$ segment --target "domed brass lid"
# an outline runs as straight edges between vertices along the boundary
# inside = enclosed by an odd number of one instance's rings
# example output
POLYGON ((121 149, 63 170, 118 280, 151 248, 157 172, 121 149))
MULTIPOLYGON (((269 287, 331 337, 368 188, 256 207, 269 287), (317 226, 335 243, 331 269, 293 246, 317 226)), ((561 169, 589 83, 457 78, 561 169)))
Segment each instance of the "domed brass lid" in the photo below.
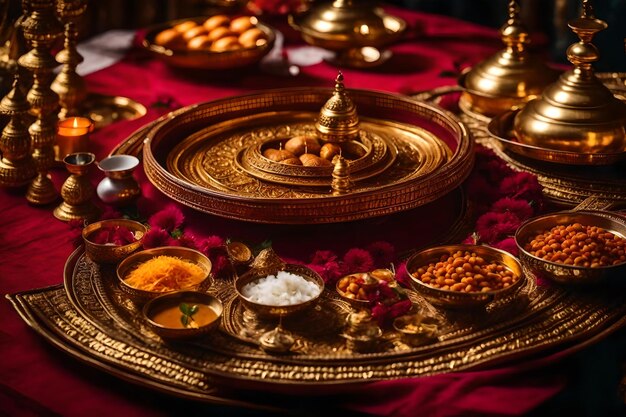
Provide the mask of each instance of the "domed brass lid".
POLYGON ((12 88, 9 92, 0 102, 0 113, 4 115, 10 116, 25 113, 31 108, 25 96, 19 87, 19 76, 16 74, 13 84, 12 88))
POLYGON ((290 24, 301 32, 306 42, 332 50, 340 50, 368 46, 378 47, 389 43, 405 30, 406 24, 403 20, 386 14, 380 9, 367 2, 356 4, 351 0, 336 0, 331 3, 322 4, 301 15, 290 16, 290 24))
POLYGON ((599 59, 598 50, 591 42, 595 34, 608 26, 605 22, 594 17, 592 7, 589 0, 583 0, 583 11, 581 17, 570 22, 569 26, 581 41, 571 45, 567 51, 567 58, 574 65, 573 69, 563 74, 558 81, 546 88, 541 98, 529 102, 516 117, 514 123, 515 134, 519 141, 526 144, 551 149, 583 153, 618 153, 626 150, 626 104, 615 97, 594 75, 592 63, 599 59))
POLYGON ((324 141, 329 142, 343 142, 353 140, 357 138, 359 133, 359 119, 356 110, 356 106, 346 91, 343 82, 344 78, 340 71, 337 77, 333 95, 325 104, 321 110, 315 125, 319 138, 324 141))
POLYGON ((465 90, 473 97, 466 97, 474 111, 485 115, 490 116, 506 111, 538 96, 546 86, 555 80, 558 74, 555 70, 549 68, 539 59, 527 51, 527 46, 530 42, 528 31, 523 24, 519 16, 519 6, 517 1, 510 1, 508 7, 508 20, 500 30, 502 41, 507 47, 473 67, 460 81, 465 90), (479 98, 485 98, 484 103, 480 102, 479 98))

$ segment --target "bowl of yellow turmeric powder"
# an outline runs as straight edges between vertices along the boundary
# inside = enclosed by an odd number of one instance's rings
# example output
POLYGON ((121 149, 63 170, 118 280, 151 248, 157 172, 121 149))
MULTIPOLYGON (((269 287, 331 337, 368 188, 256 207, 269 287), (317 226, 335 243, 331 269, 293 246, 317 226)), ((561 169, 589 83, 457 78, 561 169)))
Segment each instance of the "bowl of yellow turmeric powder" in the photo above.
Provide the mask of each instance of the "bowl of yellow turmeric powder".
POLYGON ((210 260, 202 253, 190 248, 169 246, 145 250, 131 255, 119 264, 117 268, 117 274, 121 290, 128 295, 135 301, 142 302, 167 293, 184 290, 205 291, 212 285, 211 271, 212 265, 210 260))

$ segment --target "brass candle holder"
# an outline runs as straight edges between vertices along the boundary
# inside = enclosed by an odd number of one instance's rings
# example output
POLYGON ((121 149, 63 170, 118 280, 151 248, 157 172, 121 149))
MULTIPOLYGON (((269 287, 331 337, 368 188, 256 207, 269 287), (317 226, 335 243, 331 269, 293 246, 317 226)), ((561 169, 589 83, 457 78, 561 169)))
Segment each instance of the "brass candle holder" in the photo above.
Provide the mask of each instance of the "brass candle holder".
POLYGON ((567 49, 567 58, 575 67, 561 76, 558 81, 547 87, 541 98, 531 101, 515 116, 514 131, 517 138, 522 144, 545 149, 550 149, 579 154, 620 154, 626 151, 626 104, 615 97, 613 93, 595 76, 592 65, 599 59, 599 53, 596 47, 591 43, 596 33, 606 29, 607 23, 594 17, 591 1, 583 0, 582 13, 580 17, 569 22, 569 26, 580 40, 567 49))
POLYGON ((18 64, 33 73, 33 84, 27 95, 27 99, 31 106, 31 112, 36 115, 36 121, 28 128, 32 138, 33 156, 38 172, 37 176, 28 189, 26 197, 30 203, 40 205, 49 204, 57 198, 57 194, 47 174, 48 169, 54 164, 54 142, 56 137, 57 121, 58 95, 50 89, 52 70, 58 65, 50 53, 50 49, 53 43, 61 34, 62 29, 55 15, 53 4, 47 0, 31 0, 24 3, 28 14, 22 25, 25 39, 33 47, 29 52, 19 58, 18 64))
POLYGON ((71 174, 64 183, 61 189, 61 196, 64 200, 59 206, 55 208, 53 213, 56 218, 63 221, 67 221, 75 219, 85 219, 89 221, 99 218, 100 210, 92 201, 95 190, 86 174, 95 161, 95 155, 91 153, 83 152, 67 155, 64 159, 65 167, 71 174))
POLYGON ((83 117, 71 117, 58 122, 57 135, 55 149, 55 156, 58 161, 63 161, 66 156, 73 153, 89 151, 89 135, 94 129, 94 124, 90 119, 83 117))
POLYGON ((14 79, 12 90, 0 102, 0 113, 11 118, 3 130, 0 140, 0 151, 2 155, 0 162, 0 186, 9 187, 16 187, 28 184, 37 175, 35 165, 30 151, 31 139, 25 117, 30 107, 20 87, 18 74, 14 79))
POLYGON ((479 63, 461 77, 459 83, 464 90, 459 101, 460 108, 469 113, 477 113, 484 116, 491 117, 520 106, 540 95, 544 88, 556 79, 558 74, 555 70, 549 68, 538 58, 529 53, 527 49, 530 39, 528 31, 521 21, 519 14, 520 8, 517 0, 511 0, 508 5, 508 20, 500 30, 502 41, 506 47, 494 55, 479 63))
POLYGON ((83 61, 83 57, 79 54, 76 47, 78 35, 77 25, 85 11, 87 7, 87 3, 82 0, 59 0, 57 4, 57 12, 64 25, 64 37, 65 35, 64 48, 56 56, 57 63, 62 64, 61 71, 52 83, 51 88, 59 95, 61 107, 59 117, 63 118, 80 114, 79 110, 79 106, 85 99, 87 95, 87 89, 84 79, 76 71, 76 67, 83 61))

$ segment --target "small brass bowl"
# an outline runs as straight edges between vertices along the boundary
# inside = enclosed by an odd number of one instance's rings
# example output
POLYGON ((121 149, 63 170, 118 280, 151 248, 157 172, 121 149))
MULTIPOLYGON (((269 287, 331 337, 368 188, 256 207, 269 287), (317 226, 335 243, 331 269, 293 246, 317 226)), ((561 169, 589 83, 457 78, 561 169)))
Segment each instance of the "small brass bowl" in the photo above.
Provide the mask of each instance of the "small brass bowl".
POLYGON ((403 338, 406 343, 412 346, 416 346, 431 343, 437 340, 440 332, 440 327, 441 323, 437 319, 419 314, 412 314, 396 317, 393 322, 393 328, 402 335, 403 338))
POLYGON ((147 302, 142 309, 142 313, 146 322, 152 331, 164 339, 188 339, 203 336, 210 333, 218 328, 222 317, 223 309, 223 304, 219 299, 213 296, 202 292, 192 291, 179 291, 162 295, 147 302), (216 314, 217 318, 207 324, 194 328, 175 328, 165 326, 154 321, 153 318, 156 314, 166 309, 174 307, 177 308, 182 303, 186 303, 190 305, 199 304, 204 304, 213 310, 216 314))
POLYGON ((595 268, 569 265, 548 261, 533 255, 523 247, 538 234, 559 225, 565 225, 576 223, 600 227, 622 238, 626 238, 626 218, 605 212, 588 210, 590 211, 567 211, 540 216, 528 220, 519 227, 514 238, 519 249, 521 263, 538 277, 545 277, 558 283, 570 285, 588 285, 606 283, 622 287, 626 285, 626 262, 620 264, 595 268))
POLYGON ((194 19, 183 19, 162 24, 149 28, 142 42, 144 48, 169 65, 180 68, 193 69, 215 70, 241 68, 255 64, 263 58, 272 48, 276 37, 274 28, 260 22, 255 25, 267 36, 267 41, 254 47, 223 51, 176 49, 172 49, 155 43, 155 37, 162 31, 171 28, 177 24, 190 20, 200 24, 210 16, 194 19))
POLYGON ((345 301, 350 304, 353 308, 362 309, 369 308, 370 302, 369 300, 364 300, 348 297, 347 293, 343 291, 339 288, 339 284, 342 279, 352 276, 359 275, 364 275, 368 277, 373 280, 369 286, 374 286, 378 283, 379 279, 372 277, 371 273, 353 273, 355 274, 350 274, 339 279, 336 284, 335 287, 337 293, 343 301, 345 301))
POLYGON ((448 245, 432 248, 419 252, 410 257, 406 264, 406 268, 413 284, 413 288, 429 302, 434 305, 446 308, 481 308, 494 301, 501 300, 515 293, 521 286, 524 281, 524 276, 520 262, 512 255, 504 251, 486 246, 472 245, 448 245), (518 277, 517 281, 508 287, 498 290, 486 292, 461 292, 441 289, 432 287, 412 275, 418 268, 439 262, 442 255, 450 255, 458 251, 467 251, 476 253, 489 263, 496 262, 512 272, 518 277))
POLYGON ((169 246, 150 249, 135 253, 127 258, 118 265, 117 270, 117 275, 121 290, 130 297, 133 301, 140 302, 144 302, 162 295, 182 290, 195 290, 204 291, 210 287, 212 283, 212 279, 210 274, 212 266, 211 261, 203 254, 195 250, 183 247, 177 247, 169 246), (206 275, 202 281, 198 284, 188 288, 182 288, 167 292, 142 290, 131 286, 126 283, 125 278, 128 274, 140 264, 161 255, 180 258, 187 261, 193 262, 205 270, 206 275))
POLYGON ((312 307, 318 302, 320 297, 324 290, 324 282, 320 276, 313 270, 301 265, 285 264, 279 268, 273 267, 252 269, 241 276, 234 284, 236 292, 244 307, 261 317, 272 318, 289 316, 312 307), (260 304, 245 297, 242 293, 243 287, 249 283, 270 275, 276 275, 279 271, 283 271, 298 275, 311 282, 315 283, 320 289, 319 295, 307 301, 297 304, 280 306, 260 304))
POLYGON ((142 239, 147 230, 146 226, 141 223, 135 221, 123 219, 110 219, 96 222, 90 224, 83 229, 82 235, 85 245, 85 250, 88 257, 95 262, 100 263, 115 263, 119 262, 140 248, 142 244, 142 239), (126 245, 114 245, 98 244, 91 241, 90 238, 101 229, 115 226, 124 227, 130 230, 137 240, 126 245))

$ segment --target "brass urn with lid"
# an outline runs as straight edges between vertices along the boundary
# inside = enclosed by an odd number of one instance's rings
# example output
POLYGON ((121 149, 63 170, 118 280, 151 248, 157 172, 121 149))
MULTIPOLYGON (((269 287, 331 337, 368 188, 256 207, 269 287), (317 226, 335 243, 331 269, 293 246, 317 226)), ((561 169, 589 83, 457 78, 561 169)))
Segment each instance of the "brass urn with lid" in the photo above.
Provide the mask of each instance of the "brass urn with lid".
POLYGON ((594 17, 592 6, 589 0, 583 0, 582 16, 569 22, 569 26, 580 39, 567 49, 567 58, 575 67, 561 76, 558 81, 546 88, 541 98, 531 101, 516 116, 514 122, 514 131, 517 138, 522 143, 543 148, 587 154, 600 153, 620 153, 626 151, 626 104, 615 97, 594 74, 592 63, 599 59, 598 49, 591 43, 594 35, 607 27, 605 22, 594 17))
POLYGON ((305 42, 315 46, 338 52, 338 56, 334 61, 342 66, 360 67, 378 65, 384 62, 383 55, 378 49, 388 45, 398 39, 406 29, 406 22, 399 18, 388 14, 368 0, 334 0, 333 2, 319 4, 303 14, 289 16, 289 22, 291 26, 300 32, 305 42))
POLYGON ((459 104, 462 108, 491 118, 496 115, 520 106, 540 95, 544 88, 558 77, 558 72, 548 67, 537 57, 529 53, 528 46, 530 39, 528 31, 521 21, 519 14, 520 9, 517 1, 511 0, 508 6, 508 20, 500 30, 502 41, 506 47, 494 55, 481 62, 475 66, 461 78, 460 83, 464 90, 459 104))

